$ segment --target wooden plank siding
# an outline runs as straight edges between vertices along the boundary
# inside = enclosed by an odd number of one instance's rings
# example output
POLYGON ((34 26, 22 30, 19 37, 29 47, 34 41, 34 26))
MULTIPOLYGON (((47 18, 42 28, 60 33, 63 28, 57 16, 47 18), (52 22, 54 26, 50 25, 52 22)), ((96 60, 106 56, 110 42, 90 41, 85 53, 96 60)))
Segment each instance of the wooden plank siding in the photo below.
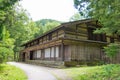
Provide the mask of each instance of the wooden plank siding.
MULTIPOLYGON (((30 53, 26 53, 28 52, 24 53, 25 55, 25 59, 28 60, 56 60, 57 61, 62 60, 61 47, 62 46, 55 46, 51 47, 37 50, 30 50, 30 53), (38 51, 40 50, 41 51, 39 55, 38 51)), ((22 56, 22 55, 21 54, 21 56, 22 56)))
MULTIPOLYGON (((61 25, 54 29, 29 42, 24 44, 25 48, 20 54, 20 56, 24 56, 19 58, 24 58, 30 60, 28 59, 42 60, 65 61, 90 61, 99 60, 103 60, 107 62, 111 61, 106 57, 106 55, 104 54, 103 47, 105 46, 109 44, 109 43, 118 42, 120 41, 120 36, 117 35, 107 36, 104 34, 95 34, 93 33, 96 28, 100 28, 101 26, 99 22, 94 20, 86 19, 87 20, 73 21, 75 22, 62 23, 61 25), (41 50, 40 57, 37 56, 39 56, 37 53, 38 50, 41 50)), ((117 55, 115 60, 112 60, 114 63, 116 59, 118 63, 120 60, 118 56, 120 56, 120 54, 117 55)))
POLYGON ((101 55, 103 54, 102 50, 102 46, 105 46, 105 44, 97 43, 83 42, 71 40, 64 40, 63 42, 65 46, 66 44, 65 49, 65 56, 67 59, 67 60, 71 61, 69 60, 75 61, 79 61, 83 60, 87 61, 92 60, 90 61, 96 60, 100 60, 101 59, 101 55), (69 46, 69 50, 68 48, 69 46), (70 56, 72 57, 69 57, 70 56))

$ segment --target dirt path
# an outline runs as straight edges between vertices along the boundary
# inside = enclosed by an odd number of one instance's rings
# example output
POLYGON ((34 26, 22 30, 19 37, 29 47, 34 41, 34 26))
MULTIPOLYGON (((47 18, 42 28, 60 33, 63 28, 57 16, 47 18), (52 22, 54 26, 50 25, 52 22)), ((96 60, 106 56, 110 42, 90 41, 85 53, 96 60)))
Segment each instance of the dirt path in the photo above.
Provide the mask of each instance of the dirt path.
POLYGON ((47 67, 39 66, 28 64, 22 63, 12 62, 8 62, 8 64, 10 64, 20 68, 25 71, 26 75, 28 76, 28 80, 71 80, 71 78, 67 76, 65 72, 61 69, 51 68, 47 67))

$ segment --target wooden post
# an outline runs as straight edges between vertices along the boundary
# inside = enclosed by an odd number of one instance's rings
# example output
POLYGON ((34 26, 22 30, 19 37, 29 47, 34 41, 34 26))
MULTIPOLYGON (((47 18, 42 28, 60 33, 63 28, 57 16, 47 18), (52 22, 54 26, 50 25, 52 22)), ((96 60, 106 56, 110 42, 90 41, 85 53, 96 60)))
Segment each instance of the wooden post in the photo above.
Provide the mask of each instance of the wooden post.
POLYGON ((77 27, 79 25, 74 26, 76 27, 76 40, 78 38, 77 35, 78 32, 77 27))
POLYGON ((52 59, 51 56, 52 47, 50 47, 50 61, 52 59))
POLYGON ((61 56, 62 54, 61 58, 62 56, 62 61, 64 61, 64 46, 63 41, 62 39, 61 50, 61 56))
POLYGON ((56 61, 56 46, 54 46, 54 61, 56 61))

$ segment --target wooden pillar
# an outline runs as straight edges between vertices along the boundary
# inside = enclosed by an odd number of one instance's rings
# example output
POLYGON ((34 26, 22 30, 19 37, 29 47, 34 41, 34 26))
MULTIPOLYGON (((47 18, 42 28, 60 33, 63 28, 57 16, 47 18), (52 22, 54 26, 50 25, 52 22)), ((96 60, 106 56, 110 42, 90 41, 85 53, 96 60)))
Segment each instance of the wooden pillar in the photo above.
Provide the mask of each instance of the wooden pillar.
POLYGON ((52 47, 50 47, 50 61, 52 59, 51 56, 52 47))
POLYGON ((78 37, 77 32, 78 34, 78 30, 77 26, 79 25, 74 26, 76 27, 76 40, 78 37))
POLYGON ((54 61, 56 61, 56 46, 54 46, 54 61))
POLYGON ((63 41, 62 39, 61 50, 61 54, 62 60, 63 62, 65 57, 64 52, 64 46, 63 41))

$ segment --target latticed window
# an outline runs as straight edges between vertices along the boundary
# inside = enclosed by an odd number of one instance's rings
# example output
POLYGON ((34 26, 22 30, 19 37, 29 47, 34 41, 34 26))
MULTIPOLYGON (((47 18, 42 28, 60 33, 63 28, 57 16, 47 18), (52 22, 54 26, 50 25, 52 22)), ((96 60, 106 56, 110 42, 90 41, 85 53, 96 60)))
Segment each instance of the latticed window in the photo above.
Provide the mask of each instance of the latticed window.
POLYGON ((45 49, 45 58, 50 58, 50 48, 46 48, 48 49, 45 49))
POLYGON ((48 39, 48 40, 52 40, 52 34, 49 34, 48 39))
POLYGON ((88 27, 87 30, 88 28, 88 40, 103 41, 106 42, 106 38, 105 34, 94 34, 94 32, 95 28, 88 27))

